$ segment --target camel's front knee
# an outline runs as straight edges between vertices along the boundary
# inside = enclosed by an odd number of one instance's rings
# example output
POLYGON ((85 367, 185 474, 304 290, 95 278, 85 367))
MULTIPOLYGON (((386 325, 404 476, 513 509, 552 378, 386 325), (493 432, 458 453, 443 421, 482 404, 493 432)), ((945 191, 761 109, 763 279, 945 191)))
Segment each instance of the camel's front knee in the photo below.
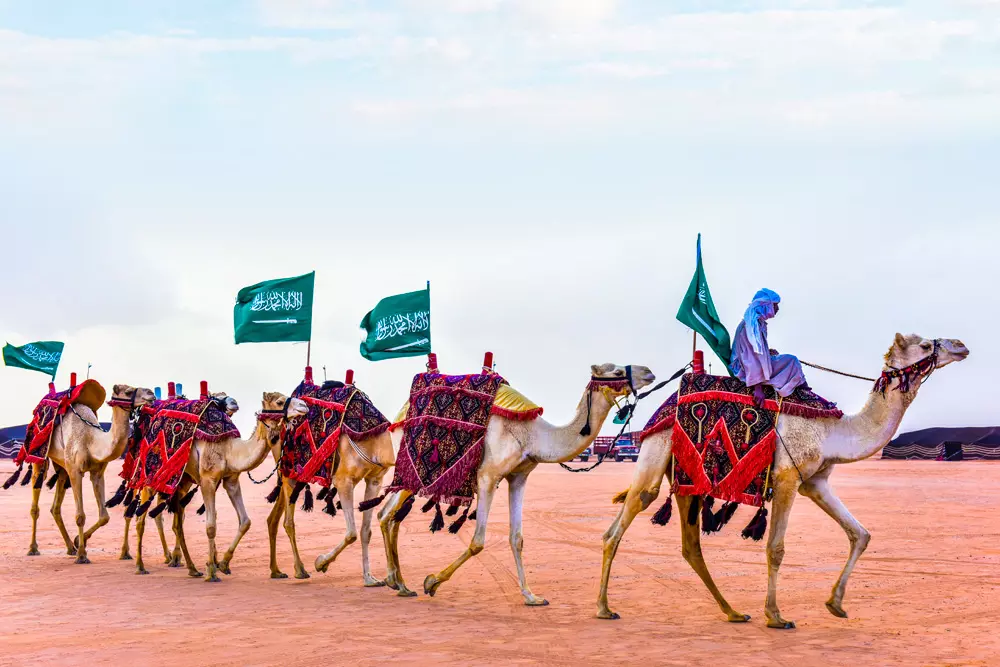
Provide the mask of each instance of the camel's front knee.
MULTIPOLYGON (((37 520, 40 515, 40 509, 36 506, 31 506, 29 513, 32 519, 37 520)), ((51 511, 54 517, 57 513, 54 507, 51 511)))
POLYGON ((640 511, 647 509, 656 499, 659 493, 659 485, 657 487, 640 491, 638 495, 641 506, 640 511))
POLYGON ((251 520, 248 518, 241 522, 239 528, 240 534, 244 534, 248 532, 252 524, 251 520))
POLYGON ((518 552, 522 551, 524 542, 523 537, 521 533, 515 533, 510 536, 510 542, 512 549, 518 552))
POLYGON ((856 548, 863 552, 867 549, 871 539, 871 535, 869 531, 862 526, 859 526, 856 532, 852 532, 850 535, 850 540, 853 548, 856 548))
POLYGON ((216 535, 216 526, 210 525, 206 527, 206 533, 209 540, 215 539, 216 535))
POLYGON ((777 568, 781 566, 785 553, 785 547, 783 543, 772 546, 769 546, 767 552, 769 564, 775 568, 777 568))
POLYGON ((690 564, 700 561, 703 557, 703 553, 700 544, 692 545, 685 542, 682 546, 682 555, 686 562, 690 564))
POLYGON ((84 528, 86 521, 86 514, 77 514, 75 518, 75 524, 80 528, 84 528))
POLYGON ((474 540, 470 543, 469 550, 470 554, 474 556, 480 553, 484 548, 484 542, 480 540, 474 540))

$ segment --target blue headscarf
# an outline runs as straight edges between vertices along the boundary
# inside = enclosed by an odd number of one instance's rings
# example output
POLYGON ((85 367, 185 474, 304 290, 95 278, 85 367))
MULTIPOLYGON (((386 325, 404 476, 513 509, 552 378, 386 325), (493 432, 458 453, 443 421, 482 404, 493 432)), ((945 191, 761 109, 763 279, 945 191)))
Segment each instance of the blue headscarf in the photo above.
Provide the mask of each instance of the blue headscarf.
POLYGON ((765 339, 766 326, 764 321, 775 316, 775 305, 781 302, 781 297, 773 291, 765 288, 758 291, 745 312, 744 319, 748 339, 752 347, 757 354, 767 354, 769 350, 765 339))

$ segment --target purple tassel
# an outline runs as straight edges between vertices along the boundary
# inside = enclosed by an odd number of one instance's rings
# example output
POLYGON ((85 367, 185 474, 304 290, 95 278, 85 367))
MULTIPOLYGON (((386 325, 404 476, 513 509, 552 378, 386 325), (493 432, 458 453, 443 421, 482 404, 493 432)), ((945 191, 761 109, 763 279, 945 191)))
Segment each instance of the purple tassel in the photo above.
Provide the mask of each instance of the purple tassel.
POLYGON ((764 536, 767 526, 767 518, 768 512, 765 507, 761 507, 747 526, 741 533, 744 539, 751 539, 754 541, 760 541, 764 536))
POLYGON ((31 483, 33 475, 34 469, 29 467, 28 472, 21 481, 21 486, 26 486, 31 483))
POLYGON ((471 512, 469 516, 469 520, 475 521, 477 519, 477 515, 478 507, 476 509, 471 512))
POLYGON ((456 534, 464 524, 468 517, 470 508, 466 507, 464 513, 449 526, 449 533, 456 534))
POLYGON ((9 478, 5 481, 3 485, 3 489, 6 490, 13 486, 17 482, 20 477, 22 471, 23 463, 22 463, 9 478))
POLYGON ((303 490, 308 485, 304 482, 298 482, 295 486, 293 491, 289 499, 289 505, 295 505, 297 501, 299 496, 303 490))
POLYGON ((730 521, 738 508, 739 504, 735 502, 727 502, 721 507, 719 511, 715 513, 714 520, 716 525, 716 529, 719 530, 730 521))
POLYGON ((196 514, 200 515, 204 515, 206 511, 206 507, 204 503, 198 508, 196 514))
MULTIPOLYGON (((384 493, 383 495, 367 500, 363 501, 358 504, 358 509, 363 512, 378 506, 382 503, 386 496, 384 493)), ((332 493, 329 497, 331 503, 333 499, 332 493)))
POLYGON ((687 519, 688 524, 695 526, 698 524, 699 497, 695 496, 692 500, 691 504, 689 508, 687 519))
POLYGON ((326 498, 329 491, 329 487, 322 487, 320 491, 316 494, 316 501, 321 502, 326 498))
POLYGON ((720 527, 716 525, 714 513, 711 511, 714 505, 714 499, 710 496, 705 496, 702 503, 701 517, 702 523, 702 531, 705 535, 718 531, 720 527))
POLYGON ((667 525, 672 515, 672 496, 669 494, 666 500, 659 510, 655 513, 651 519, 652 524, 663 526, 667 525))
POLYGON ((266 500, 269 504, 273 504, 276 501, 280 494, 282 489, 282 481, 279 475, 276 485, 266 498, 266 500))
POLYGON ((180 508, 186 508, 190 503, 193 499, 194 495, 198 492, 198 487, 196 486, 187 494, 181 499, 180 504, 180 508))
POLYGON ((403 503, 393 516, 393 520, 398 523, 405 519, 410 512, 415 503, 415 496, 410 495, 403 503))
POLYGON ((434 533, 444 528, 444 519, 439 502, 435 504, 435 515, 429 528, 432 533, 434 533))
POLYGON ((421 511, 422 513, 426 513, 433 509, 437 503, 434 499, 430 499, 422 506, 421 511))
POLYGON ((333 501, 333 495, 328 494, 325 499, 325 506, 323 512, 331 516, 336 516, 337 511, 333 501))
POLYGON ((149 512, 149 517, 153 519, 157 518, 168 506, 168 502, 164 501, 158 505, 149 512))
POLYGON ((302 512, 312 512, 314 507, 314 497, 311 490, 311 487, 307 485, 305 491, 305 495, 302 507, 302 512))
MULTIPOLYGON (((127 492, 127 482, 123 480, 113 497, 105 503, 105 508, 112 508, 122 503, 126 496, 127 492)), ((53 487, 55 483, 53 480, 58 480, 58 472, 56 472, 49 481, 49 488, 53 487)))
MULTIPOLYGON (((51 490, 54 488, 58 480, 59 474, 58 470, 52 474, 52 475, 46 483, 47 488, 51 490)), ((126 483, 123 481, 122 487, 123 489, 126 483)), ((111 507, 110 505, 106 505, 106 507, 111 507)))
POLYGON ((457 514, 459 509, 459 504, 454 504, 449 506, 446 512, 446 516, 453 516, 457 514))

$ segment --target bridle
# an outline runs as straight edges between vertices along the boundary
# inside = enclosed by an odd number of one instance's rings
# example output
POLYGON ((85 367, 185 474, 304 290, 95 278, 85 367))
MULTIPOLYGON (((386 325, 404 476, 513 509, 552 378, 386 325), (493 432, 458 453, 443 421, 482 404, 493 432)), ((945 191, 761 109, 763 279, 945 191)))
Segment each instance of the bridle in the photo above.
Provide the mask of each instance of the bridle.
MULTIPOLYGON (((267 433, 267 440, 272 446, 280 444, 282 450, 284 446, 285 436, 287 432, 287 414, 292 398, 287 398, 282 409, 278 410, 271 410, 263 409, 257 412, 256 416, 259 423, 264 426, 267 433), (276 422, 277 426, 273 428, 269 422, 276 422), (276 429, 279 433, 276 437, 275 433, 276 429)), ((253 483, 258 485, 267 482, 278 470, 281 455, 279 452, 279 460, 275 462, 275 467, 268 476, 261 480, 255 480, 249 470, 247 472, 248 477, 253 483)))
POLYGON ((934 339, 931 353, 922 359, 904 368, 897 368, 887 363, 887 367, 876 381, 872 392, 879 392, 885 395, 893 379, 899 378, 899 382, 895 389, 904 393, 909 392, 914 378, 919 379, 922 385, 937 368, 942 339, 934 339))

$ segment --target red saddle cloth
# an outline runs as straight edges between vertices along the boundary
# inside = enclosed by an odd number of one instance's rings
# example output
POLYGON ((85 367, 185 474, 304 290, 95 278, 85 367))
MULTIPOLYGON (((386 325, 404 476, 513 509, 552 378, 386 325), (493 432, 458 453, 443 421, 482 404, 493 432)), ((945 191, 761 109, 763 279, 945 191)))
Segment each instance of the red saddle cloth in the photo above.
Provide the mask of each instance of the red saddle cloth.
POLYGON ((131 480, 135 472, 140 455, 141 444, 152 420, 153 416, 165 402, 158 399, 151 404, 145 405, 140 408, 131 429, 122 467, 119 476, 127 481, 131 480))
MULTIPOLYGON (((641 441, 656 433, 671 429, 671 450, 676 462, 674 485, 676 495, 706 495, 722 500, 760 507, 764 501, 767 470, 773 460, 777 438, 775 426, 779 403, 773 389, 767 386, 763 409, 754 405, 752 389, 736 378, 701 374, 687 374, 682 377, 679 391, 668 398, 648 422, 640 437, 641 441)), ((840 419, 843 415, 836 405, 801 387, 793 395, 780 402, 780 413, 807 418, 823 418, 840 419)))
POLYGON ((163 401, 149 417, 148 427, 144 425, 138 456, 129 485, 133 490, 146 487, 169 496, 173 494, 183 475, 195 439, 211 442, 240 437, 240 433, 218 401, 210 398, 196 400, 178 399, 163 401))
POLYGON ((444 375, 436 373, 423 373, 415 376, 412 383, 402 442, 397 459, 393 481, 387 492, 404 489, 438 502, 469 506, 477 491, 476 472, 483 459, 486 428, 497 392, 507 382, 496 373, 465 375, 444 375))
POLYGON ((371 438, 387 430, 391 424, 374 405, 368 396, 353 385, 345 385, 339 382, 327 382, 322 385, 302 382, 291 395, 302 400, 309 406, 309 412, 305 417, 292 421, 289 425, 290 434, 284 443, 280 460, 280 471, 283 477, 309 484, 316 483, 326 487, 331 486, 334 469, 334 455, 338 449, 340 436, 343 432, 356 441, 371 438))
POLYGON ((105 389, 95 380, 89 379, 71 389, 44 396, 33 411, 33 417, 27 428, 23 445, 14 460, 17 467, 26 462, 30 464, 45 462, 52 434, 61 417, 75 404, 87 405, 96 413, 105 398, 105 389))

